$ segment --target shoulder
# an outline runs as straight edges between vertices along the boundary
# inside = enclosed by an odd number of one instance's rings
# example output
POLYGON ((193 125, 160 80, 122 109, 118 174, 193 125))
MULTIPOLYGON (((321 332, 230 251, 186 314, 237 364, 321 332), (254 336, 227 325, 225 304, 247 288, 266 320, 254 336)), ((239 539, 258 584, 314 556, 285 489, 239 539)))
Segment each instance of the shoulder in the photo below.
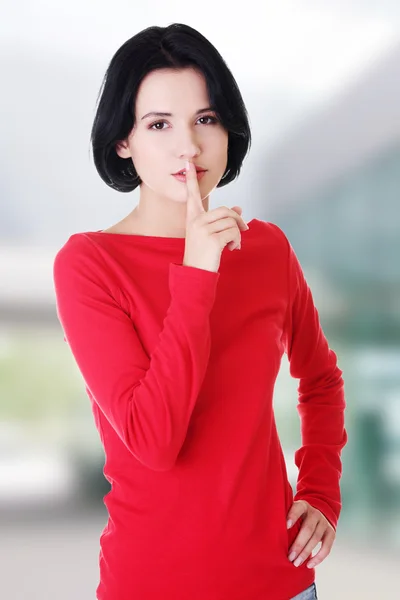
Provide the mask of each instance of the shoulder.
POLYGON ((102 258, 95 245, 89 236, 85 232, 72 234, 63 245, 59 248, 54 257, 53 264, 53 274, 56 278, 59 274, 70 272, 76 270, 83 272, 88 268, 93 275, 102 265, 102 258))
POLYGON ((268 250, 274 250, 280 252, 287 257, 290 249, 290 243, 284 231, 276 224, 272 222, 256 218, 253 218, 249 224, 249 225, 254 231, 254 235, 268 247, 268 250))
POLYGON ((55 260, 64 259, 62 260, 72 259, 76 256, 88 255, 95 256, 98 252, 95 241, 93 240, 90 232, 79 232, 71 235, 64 244, 60 247, 55 256, 55 260))

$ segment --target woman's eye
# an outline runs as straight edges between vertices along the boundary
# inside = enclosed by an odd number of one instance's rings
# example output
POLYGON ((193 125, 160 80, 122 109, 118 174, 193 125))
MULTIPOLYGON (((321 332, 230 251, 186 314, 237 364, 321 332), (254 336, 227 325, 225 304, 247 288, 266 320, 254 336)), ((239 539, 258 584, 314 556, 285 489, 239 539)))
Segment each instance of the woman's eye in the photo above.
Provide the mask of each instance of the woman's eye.
POLYGON ((211 124, 217 122, 217 119, 215 117, 209 116, 203 116, 202 118, 201 116, 199 120, 204 119, 208 119, 212 122, 208 124, 211 124))
POLYGON ((157 128, 154 126, 159 125, 161 125, 166 122, 164 121, 161 121, 154 123, 148 128, 151 129, 156 129, 160 130, 163 128, 157 128))

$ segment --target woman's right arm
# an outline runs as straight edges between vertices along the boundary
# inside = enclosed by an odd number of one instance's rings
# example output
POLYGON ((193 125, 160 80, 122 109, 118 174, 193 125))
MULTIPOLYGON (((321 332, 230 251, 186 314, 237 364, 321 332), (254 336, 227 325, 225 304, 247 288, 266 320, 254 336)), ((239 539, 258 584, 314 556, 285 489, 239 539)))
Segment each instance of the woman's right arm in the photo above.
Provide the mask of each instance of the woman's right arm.
POLYGON ((169 285, 171 300, 163 322, 158 344, 150 357, 146 353, 136 332, 133 322, 117 300, 118 292, 105 282, 100 255, 91 241, 80 235, 74 235, 61 249, 55 257, 53 272, 58 317, 75 360, 85 382, 95 401, 119 437, 136 459, 149 468, 160 471, 172 468, 184 442, 191 416, 206 372, 211 346, 209 316, 214 303, 219 273, 170 263, 169 268, 169 285))

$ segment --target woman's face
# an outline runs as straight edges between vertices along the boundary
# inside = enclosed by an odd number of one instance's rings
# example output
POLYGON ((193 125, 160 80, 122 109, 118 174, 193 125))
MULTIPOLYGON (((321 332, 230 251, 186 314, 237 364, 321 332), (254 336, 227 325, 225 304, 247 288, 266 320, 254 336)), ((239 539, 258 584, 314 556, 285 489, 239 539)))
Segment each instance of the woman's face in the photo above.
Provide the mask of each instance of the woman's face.
POLYGON ((202 74, 190 68, 177 71, 166 69, 151 72, 142 81, 138 91, 135 110, 135 124, 128 138, 116 146, 117 154, 124 158, 131 157, 136 170, 142 181, 141 187, 145 186, 155 194, 179 202, 186 202, 186 185, 172 175, 185 167, 185 159, 189 159, 207 171, 198 181, 202 199, 206 198, 221 180, 227 166, 228 134, 217 119, 215 112, 206 109, 210 106, 205 80, 202 74), (167 116, 148 115, 153 111, 171 113, 167 116))

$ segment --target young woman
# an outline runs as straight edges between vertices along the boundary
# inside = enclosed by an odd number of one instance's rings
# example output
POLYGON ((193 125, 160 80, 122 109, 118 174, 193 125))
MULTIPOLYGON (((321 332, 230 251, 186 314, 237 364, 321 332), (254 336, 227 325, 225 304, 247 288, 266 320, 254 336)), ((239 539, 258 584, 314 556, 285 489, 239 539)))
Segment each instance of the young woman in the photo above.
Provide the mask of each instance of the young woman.
POLYGON ((315 567, 330 553, 340 512, 341 451, 347 440, 344 418, 345 401, 342 373, 322 331, 312 295, 292 247, 279 226, 254 217, 247 226, 241 216, 241 207, 208 209, 210 192, 236 179, 252 142, 246 109, 234 78, 215 47, 196 30, 184 24, 148 28, 128 40, 114 55, 107 70, 92 130, 94 161, 101 178, 113 189, 126 193, 140 187, 139 205, 119 222, 104 230, 72 234, 54 258, 54 276, 58 317, 85 384, 105 454, 104 474, 113 489, 104 498, 109 517, 100 539, 100 579, 97 600, 309 600, 316 598, 315 567), (300 379, 298 408, 301 419, 302 447, 294 454, 299 473, 295 497, 289 482, 273 413, 273 389, 284 351, 289 356, 291 376, 300 379))

